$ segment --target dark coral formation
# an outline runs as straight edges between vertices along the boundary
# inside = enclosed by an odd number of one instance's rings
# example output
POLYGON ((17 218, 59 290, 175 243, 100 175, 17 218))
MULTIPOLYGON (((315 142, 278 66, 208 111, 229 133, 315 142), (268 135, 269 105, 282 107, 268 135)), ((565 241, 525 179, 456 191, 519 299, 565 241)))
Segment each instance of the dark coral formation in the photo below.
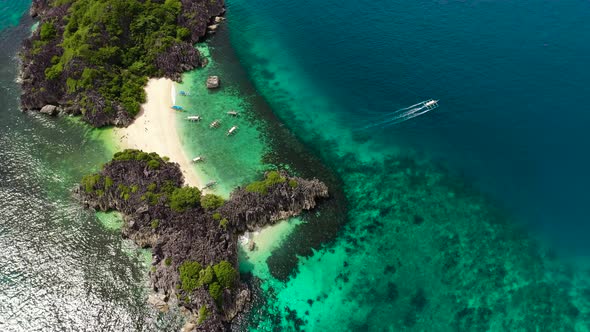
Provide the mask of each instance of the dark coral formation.
POLYGON ((151 247, 153 251, 153 266, 150 274, 152 287, 158 296, 157 302, 163 307, 170 303, 177 303, 191 312, 194 316, 187 325, 189 330, 206 331, 227 330, 231 321, 250 299, 250 293, 246 285, 236 280, 232 287, 221 287, 221 294, 217 294, 219 285, 228 284, 215 268, 225 260, 237 269, 237 237, 246 230, 257 228, 315 207, 318 200, 328 196, 327 186, 317 180, 307 180, 277 172, 267 173, 267 178, 274 176, 278 181, 269 182, 264 193, 252 191, 249 187, 236 189, 228 200, 219 207, 204 209, 193 197, 180 195, 183 179, 182 174, 177 164, 169 162, 155 154, 148 154, 132 149, 116 154, 113 160, 105 165, 99 173, 85 177, 76 192, 85 206, 103 211, 116 210, 123 213, 125 220, 123 234, 142 247, 151 247), (189 278, 180 276, 179 268, 197 264, 198 279, 191 284, 189 278), (182 197, 182 205, 174 201, 182 197))
POLYGON ((107 0, 94 2, 83 0, 33 0, 30 14, 40 20, 39 28, 24 42, 21 54, 22 66, 20 80, 23 90, 21 105, 23 110, 40 110, 46 105, 58 106, 57 110, 67 114, 82 115, 83 120, 96 127, 108 125, 128 126, 139 111, 139 106, 145 99, 143 89, 148 77, 165 77, 179 81, 183 72, 203 66, 205 61, 193 45, 206 35, 208 24, 225 11, 223 0, 176 0, 148 2, 141 0, 113 1, 107 0), (96 14, 84 16, 91 8, 96 14))
MULTIPOLYGON (((351 256, 360 255, 365 259, 377 259, 387 263, 381 271, 376 269, 360 280, 374 279, 376 284, 389 286, 375 289, 374 285, 354 284, 351 296, 359 300, 359 307, 373 309, 367 319, 371 329, 379 330, 388 324, 395 330, 512 331, 572 331, 576 329, 576 321, 582 316, 575 304, 575 296, 569 294, 566 280, 555 281, 550 273, 556 263, 538 253, 543 252, 536 243, 518 228, 510 217, 464 180, 436 163, 416 157, 387 157, 383 162, 364 163, 351 156, 342 159, 340 172, 357 176, 346 178, 351 193, 356 196, 351 201, 351 221, 343 233, 345 241, 340 244, 346 248, 351 256), (375 211, 372 215, 365 211, 375 211)), ((353 265, 345 270, 355 272, 353 265)))
MULTIPOLYGON (((305 268, 299 270, 288 259, 302 254, 294 251, 288 256, 282 253, 307 237, 294 231, 281 250, 274 251, 266 262, 271 270, 288 269, 286 275, 291 277, 284 289, 274 289, 275 279, 264 285, 258 310, 249 315, 249 327, 272 326, 282 330, 395 331, 575 331, 587 323, 590 294, 586 269, 570 269, 517 226, 512 218, 465 180, 432 161, 415 155, 387 156, 382 160, 362 161, 352 154, 325 158, 339 161, 336 165, 337 173, 346 175, 343 179, 349 200, 347 215, 350 221, 340 230, 339 239, 319 250, 305 262, 305 268), (327 286, 310 287, 310 291, 300 295, 293 291, 316 273, 334 281, 327 286)), ((325 224, 307 223, 317 233, 324 232, 325 224)))

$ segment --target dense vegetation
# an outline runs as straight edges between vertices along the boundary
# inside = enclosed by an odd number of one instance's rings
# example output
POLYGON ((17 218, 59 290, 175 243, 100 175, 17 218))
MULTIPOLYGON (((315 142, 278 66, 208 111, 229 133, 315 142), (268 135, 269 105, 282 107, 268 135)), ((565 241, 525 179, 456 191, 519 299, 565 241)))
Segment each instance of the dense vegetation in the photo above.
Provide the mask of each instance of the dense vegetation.
POLYGON ((39 108, 45 103, 56 101, 66 108, 71 108, 83 114, 85 119, 97 126, 112 123, 125 114, 122 125, 127 124, 138 112, 146 97, 144 90, 148 77, 170 77, 178 80, 181 72, 201 65, 199 54, 191 45, 199 38, 190 28, 196 25, 206 25, 212 13, 208 14, 209 6, 219 12, 223 6, 222 1, 212 0, 185 1, 186 5, 180 0, 50 0, 46 2, 35 0, 37 6, 47 7, 43 14, 38 34, 33 35, 30 43, 25 45, 24 61, 26 66, 38 57, 44 60, 31 65, 34 77, 28 83, 25 70, 23 87, 28 90, 23 101, 24 108, 39 108), (203 9, 204 14, 195 12, 203 9), (40 97, 42 101, 32 100, 40 97))
POLYGON ((223 198, 217 195, 213 194, 205 194, 201 199, 201 206, 206 210, 214 210, 222 206, 224 202, 223 198))
POLYGON ((91 193, 94 189, 94 188, 99 182, 102 178, 100 174, 90 174, 92 175, 87 175, 83 177, 81 183, 83 187, 87 193, 91 193))
POLYGON ((153 153, 147 153, 140 150, 128 149, 120 152, 115 153, 113 160, 116 161, 128 161, 132 160, 141 161, 145 161, 150 169, 158 169, 162 163, 168 161, 168 157, 161 157, 157 154, 152 152, 153 153))
POLYGON ((237 270, 227 261, 222 261, 212 266, 211 265, 203 269, 201 265, 195 261, 186 261, 179 266, 179 274, 181 285, 181 289, 189 293, 200 287, 207 287, 208 290, 212 298, 220 305, 221 295, 224 289, 229 289, 233 287, 238 275, 237 270))
POLYGON ((225 261, 221 261, 221 262, 213 266, 213 269, 220 285, 224 288, 232 288, 237 277, 237 272, 229 262, 225 261))
MULTIPOLYGON (((182 41, 191 35, 187 29, 176 25, 176 17, 180 14, 181 6, 180 0, 167 0, 163 3, 133 0, 71 0, 72 4, 63 36, 63 54, 59 57, 51 60, 54 64, 45 70, 45 75, 48 80, 58 79, 63 73, 65 68, 71 67, 76 59, 92 65, 73 75, 67 75, 67 92, 73 94, 93 89, 98 82, 98 92, 108 100, 120 102, 126 112, 135 115, 139 110, 140 104, 146 100, 143 88, 147 81, 147 76, 162 76, 155 66, 156 57, 176 42, 182 41)), ((82 111, 92 110, 94 106, 89 99, 82 98, 82 111)), ((54 32, 48 38, 55 37, 55 28, 41 30, 43 39, 44 31, 54 32)), ((107 112, 115 111, 112 104, 103 109, 107 112)), ((52 24, 44 23, 43 28, 52 24)))
POLYGON ((170 196, 170 205, 171 209, 177 212, 182 212, 189 208, 198 206, 201 198, 201 193, 198 188, 190 187, 182 187, 174 190, 170 196))
POLYGON ((201 324, 208 316, 208 311, 206 306, 204 305, 203 304, 199 310, 198 319, 197 324, 201 324))
MULTIPOLYGON (((286 180, 286 178, 282 176, 278 171, 270 171, 265 175, 265 179, 261 181, 255 181, 245 187, 246 191, 251 192, 255 192, 264 195, 268 193, 268 189, 273 186, 277 184, 284 183, 286 180)), ((290 186, 294 188, 297 185, 289 182, 290 186)))

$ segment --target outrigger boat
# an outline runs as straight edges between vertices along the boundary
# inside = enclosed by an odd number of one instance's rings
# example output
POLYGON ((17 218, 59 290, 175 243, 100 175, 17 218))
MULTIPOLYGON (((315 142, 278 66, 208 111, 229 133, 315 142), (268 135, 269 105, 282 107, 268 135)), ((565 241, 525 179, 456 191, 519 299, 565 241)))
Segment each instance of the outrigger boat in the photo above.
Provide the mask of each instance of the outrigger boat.
POLYGON ((425 102, 424 101, 424 105, 427 109, 431 110, 436 108, 440 105, 438 105, 438 100, 435 100, 431 99, 425 102))
POLYGON ((227 136, 229 136, 235 133, 238 128, 237 126, 232 126, 227 133, 227 136))
POLYGON ((187 120, 195 122, 201 121, 202 117, 201 119, 201 116, 197 116, 199 115, 195 116, 189 116, 188 115, 187 120))
POLYGON ((172 109, 178 111, 182 111, 184 110, 183 107, 176 105, 175 105, 171 107, 172 109))
POLYGON ((210 188, 217 184, 217 182, 215 181, 211 181, 207 183, 203 188, 203 190, 206 189, 210 188))
POLYGON ((238 112, 236 111, 228 111, 227 114, 231 116, 238 116, 238 112))
POLYGON ((194 163, 200 162, 204 161, 204 157, 202 156, 198 156, 192 159, 193 164, 194 163))
POLYGON ((220 120, 216 120, 214 121, 210 124, 210 128, 217 128, 219 127, 221 123, 220 124, 220 120))
POLYGON ((189 93, 184 91, 180 91, 179 94, 182 96, 188 96, 189 94, 189 93))

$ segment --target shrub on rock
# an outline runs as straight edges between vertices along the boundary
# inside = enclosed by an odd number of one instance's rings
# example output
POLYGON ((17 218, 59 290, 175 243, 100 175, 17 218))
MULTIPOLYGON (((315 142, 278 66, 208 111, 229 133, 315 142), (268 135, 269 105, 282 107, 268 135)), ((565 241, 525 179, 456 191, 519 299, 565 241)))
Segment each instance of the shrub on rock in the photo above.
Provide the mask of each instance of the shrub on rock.
POLYGON ((179 270, 179 275, 181 283, 181 288, 187 292, 191 292, 199 286, 199 273, 202 268, 201 264, 195 261, 185 261, 180 265, 179 270))
POLYGON ((220 207, 224 204, 225 200, 221 197, 217 195, 213 194, 205 194, 201 199, 201 205, 204 209, 208 210, 212 210, 216 209, 220 207))
POLYGON ((235 281, 238 275, 236 269, 232 265, 232 264, 224 260, 217 264, 213 267, 215 275, 220 285, 224 288, 229 288, 233 287, 235 281))
POLYGON ((177 212, 183 212, 188 208, 192 208, 198 206, 201 197, 201 193, 199 189, 194 187, 183 187, 181 188, 176 188, 172 193, 169 198, 170 202, 170 208, 177 212))

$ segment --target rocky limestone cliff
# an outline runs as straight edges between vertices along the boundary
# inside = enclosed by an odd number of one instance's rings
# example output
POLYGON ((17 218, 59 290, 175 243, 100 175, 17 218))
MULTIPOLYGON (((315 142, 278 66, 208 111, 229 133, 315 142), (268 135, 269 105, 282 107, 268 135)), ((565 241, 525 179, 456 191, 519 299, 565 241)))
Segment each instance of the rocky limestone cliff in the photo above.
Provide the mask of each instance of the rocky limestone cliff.
POLYGON ((153 257, 150 278, 154 294, 149 301, 161 309, 173 304, 180 305, 191 317, 184 329, 188 331, 213 331, 228 330, 232 320, 250 300, 250 292, 246 285, 237 281, 235 287, 224 289, 220 303, 213 299, 205 286, 201 286, 188 293, 180 287, 179 268, 185 261, 197 261, 204 267, 214 265, 222 261, 230 262, 237 270, 237 239, 244 231, 256 229, 313 208, 320 199, 328 197, 328 188, 318 180, 307 180, 281 173, 284 182, 271 185, 265 194, 250 192, 243 188, 237 188, 223 205, 213 210, 206 210, 199 206, 193 206, 181 212, 174 211, 169 205, 168 194, 163 194, 157 197, 149 196, 154 192, 163 192, 169 188, 182 186, 183 180, 178 164, 168 162, 153 154, 140 160, 114 160, 106 164, 99 173, 84 180, 76 193, 86 207, 104 211, 117 210, 124 214, 123 235, 133 240, 139 247, 152 247, 153 257), (200 322, 198 312, 204 305, 208 311, 207 318, 200 322), (154 159, 159 166, 152 165, 154 159))

